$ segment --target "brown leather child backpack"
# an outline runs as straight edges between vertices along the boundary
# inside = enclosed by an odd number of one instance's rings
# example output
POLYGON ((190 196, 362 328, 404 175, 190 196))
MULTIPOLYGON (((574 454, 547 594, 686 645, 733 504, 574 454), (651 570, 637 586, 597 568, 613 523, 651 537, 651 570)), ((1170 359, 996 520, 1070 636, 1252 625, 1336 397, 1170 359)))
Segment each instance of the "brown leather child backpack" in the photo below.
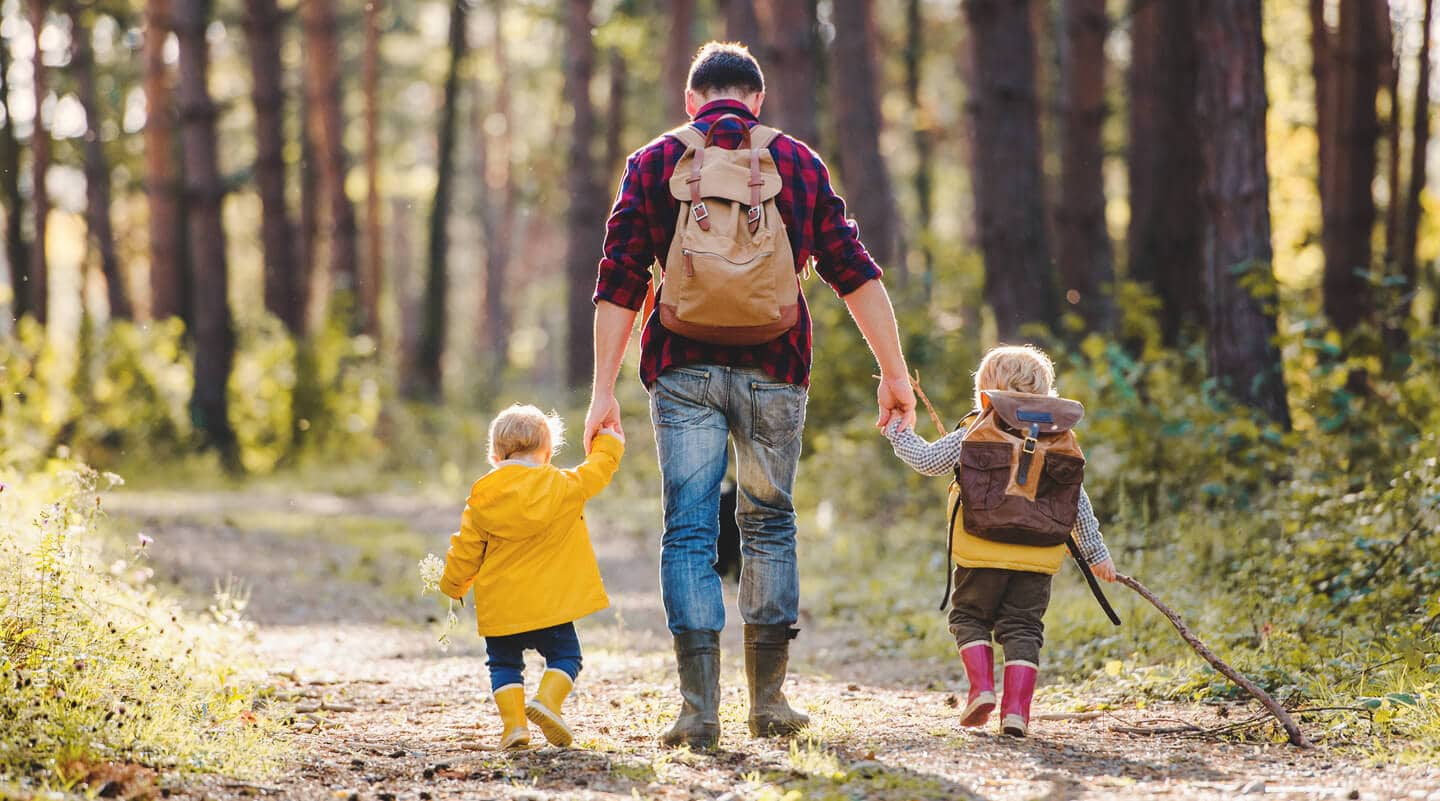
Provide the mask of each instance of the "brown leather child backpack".
POLYGON ((799 284, 787 230, 775 204, 783 183, 768 147, 780 131, 758 124, 744 131, 741 147, 733 151, 710 144, 722 120, 745 121, 734 114, 717 119, 706 135, 690 124, 668 133, 688 146, 669 182, 671 193, 681 203, 659 296, 660 323, 669 331, 694 340, 725 345, 754 345, 774 340, 794 327, 799 317, 799 284))

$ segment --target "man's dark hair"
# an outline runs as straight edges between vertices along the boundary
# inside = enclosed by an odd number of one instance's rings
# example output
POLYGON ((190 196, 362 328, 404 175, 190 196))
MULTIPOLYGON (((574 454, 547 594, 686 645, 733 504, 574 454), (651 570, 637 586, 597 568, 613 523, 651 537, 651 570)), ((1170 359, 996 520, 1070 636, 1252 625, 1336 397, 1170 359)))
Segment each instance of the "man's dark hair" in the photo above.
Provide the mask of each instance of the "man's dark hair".
POLYGON ((764 92, 764 78, 758 63, 745 45, 738 43, 725 43, 712 41, 701 47, 691 65, 688 78, 688 88, 695 91, 710 93, 731 90, 740 90, 746 94, 764 92))

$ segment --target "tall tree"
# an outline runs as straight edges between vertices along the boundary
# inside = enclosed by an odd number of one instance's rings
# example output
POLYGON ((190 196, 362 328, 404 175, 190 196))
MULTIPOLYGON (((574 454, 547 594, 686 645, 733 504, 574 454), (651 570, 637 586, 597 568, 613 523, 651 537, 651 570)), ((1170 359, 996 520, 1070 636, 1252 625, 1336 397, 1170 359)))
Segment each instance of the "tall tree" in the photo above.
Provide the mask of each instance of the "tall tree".
POLYGON ((44 324, 48 315, 48 276, 47 235, 50 206, 46 179, 49 171, 51 141, 43 116, 43 112, 49 91, 42 44, 49 0, 30 0, 29 9, 34 41, 33 54, 33 69, 34 121, 30 143, 32 170, 31 210, 32 214, 32 242, 30 253, 28 309, 37 322, 44 324))
POLYGON ((903 278, 906 274, 900 242, 900 224, 893 188, 878 142, 883 120, 880 112, 878 67, 876 61, 876 35, 871 0, 834 0, 832 10, 835 26, 833 73, 831 100, 836 129, 846 143, 838 152, 839 173, 851 206, 863 229, 866 246, 879 262, 894 270, 903 278))
POLYGON ((605 167, 606 171, 622 169, 625 156, 623 135, 626 116, 626 103, 628 91, 628 68, 623 54, 619 48, 611 48, 609 55, 608 75, 609 81, 609 92, 605 133, 605 167))
POLYGON ((567 217, 567 304, 568 334, 566 371, 567 385, 581 387, 590 380, 593 360, 591 322, 593 311, 591 300, 594 289, 599 226, 604 214, 603 203, 595 173, 592 146, 596 131, 596 120, 590 89, 594 73, 595 49, 590 35, 592 0, 567 0, 564 70, 564 96, 573 110, 567 163, 569 206, 567 217))
POLYGON ((692 30, 694 22, 695 0, 671 0, 663 6, 668 7, 668 30, 663 60, 664 76, 662 93, 664 98, 663 103, 668 115, 676 124, 688 118, 685 108, 683 94, 690 64, 695 52, 692 30))
POLYGON ((71 23, 71 53, 70 72, 75 78, 80 102, 86 118, 83 152, 87 199, 87 238, 96 251, 106 283, 110 316, 114 319, 131 319, 133 315, 128 289, 117 255, 111 212, 111 182, 110 167, 102 137, 101 108, 97 95, 91 19, 94 12, 92 6, 83 5, 79 0, 69 0, 66 11, 71 23))
POLYGON ((449 242, 448 221, 452 194, 460 66, 465 58, 467 48, 466 35, 468 0, 454 0, 451 7, 449 29, 449 64, 444 84, 437 152, 437 178, 430 219, 428 259, 429 271, 425 290, 421 335, 416 365, 419 391, 432 398, 439 397, 442 387, 442 362, 448 325, 447 302, 449 292, 448 259, 449 242))
MULTIPOLYGON (((346 295, 352 304, 358 296, 357 253, 357 229, 353 205, 346 191, 345 182, 348 171, 348 160, 344 147, 343 134, 346 129, 342 104, 340 59, 334 0, 301 0, 300 6, 305 37, 305 76, 309 103, 307 123, 316 151, 321 187, 328 204, 330 276, 334 289, 346 295)), ((356 310, 351 308, 352 323, 358 321, 356 310)))
MULTIPOLYGON (((1401 326, 1409 319, 1414 292, 1418 282, 1417 255, 1418 234, 1422 215, 1421 195, 1426 183, 1430 132, 1430 95, 1432 75, 1431 52, 1430 47, 1434 29, 1434 0, 1424 0, 1422 36, 1418 59, 1418 74, 1413 98, 1412 121, 1412 142, 1410 155, 1409 174, 1402 219, 1398 262, 1402 294, 1399 318, 1401 326)), ((1440 321, 1440 301, 1435 304, 1437 322, 1440 321)))
POLYGON ((817 59, 818 16, 816 0, 756 0, 756 9, 763 34, 764 44, 761 65, 767 77, 767 93, 766 116, 777 127, 812 146, 820 145, 817 100, 820 77, 820 66, 817 59))
POLYGON ((1058 316, 1048 254, 1035 83, 1035 55, 1028 0, 965 0, 963 6, 970 28, 975 80, 970 107, 974 136, 972 164, 981 252, 985 263, 985 296, 993 311, 1001 339, 1016 340, 1023 324, 1035 322, 1054 325, 1058 316))
POLYGON ((1066 45, 1062 50, 1063 133, 1060 202, 1057 217, 1058 245, 1056 254, 1064 296, 1069 306, 1077 310, 1090 330, 1105 331, 1113 325, 1113 306, 1108 286, 1114 281, 1113 252, 1107 227, 1103 169, 1104 151, 1102 132, 1105 116, 1105 44, 1109 27, 1105 0, 1065 0, 1064 15, 1066 45))
POLYGON ((364 330, 376 338, 381 338, 380 295, 384 280, 380 182, 379 110, 380 68, 380 15, 382 11, 382 0, 367 0, 365 7, 365 44, 362 80, 365 106, 364 111, 365 136, 364 159, 367 190, 365 229, 366 247, 360 299, 364 330))
POLYGON ((1323 222, 1321 241, 1325 257, 1323 296, 1325 314, 1338 329, 1347 332, 1373 315, 1373 299, 1366 274, 1372 267, 1372 238, 1376 209, 1371 188, 1377 165, 1376 150, 1380 133, 1375 97, 1379 91, 1382 57, 1375 4, 1384 0, 1340 0, 1338 31, 1331 32, 1325 19, 1323 0, 1311 0, 1319 148, 1319 184, 1323 222))
POLYGON ((478 169, 482 187, 481 222, 485 238, 486 262, 482 341, 486 343, 489 374, 498 382, 508 361, 510 325, 506 289, 516 217, 515 182, 511 163, 514 128, 511 105, 510 66, 504 43, 504 0, 490 0, 495 38, 490 49, 496 72, 496 85, 490 114, 504 123, 498 126, 478 125, 478 169))
POLYGON ((171 30, 171 0, 146 0, 143 52, 147 112, 144 136, 149 233, 151 316, 157 319, 179 316, 187 318, 188 292, 184 278, 181 209, 178 199, 179 179, 176 168, 172 131, 176 121, 170 71, 164 60, 165 42, 171 30))
POLYGON ((179 77, 177 98, 181 121, 189 242, 194 273, 191 289, 195 325, 194 386, 190 408, 195 427, 208 446, 217 448, 230 468, 238 465, 236 440, 228 418, 227 389, 233 360, 234 338, 227 295, 228 279, 225 232, 220 215, 224 190, 218 164, 216 125, 218 112, 208 93, 209 54, 206 31, 212 16, 211 0, 175 0, 173 23, 179 42, 179 77))
POLYGON ((934 262, 931 241, 931 222, 933 215, 933 145, 932 115, 921 100, 921 70, 924 53, 924 18, 921 0, 906 0, 906 40, 904 50, 905 90, 912 117, 912 138, 916 161, 912 182, 917 204, 916 227, 919 231, 918 242, 922 263, 924 285, 927 297, 933 281, 934 262))
POLYGON ((1197 124, 1203 164, 1202 190, 1204 226, 1204 287, 1206 295, 1209 369, 1222 388, 1287 428, 1290 422, 1279 352, 1274 342, 1276 328, 1265 123, 1267 104, 1265 84, 1261 0, 1199 0, 1196 5, 1195 34, 1199 52, 1205 53, 1197 74, 1197 124))
POLYGON ((300 117, 303 122, 298 133, 300 140, 298 234, 297 248, 299 259, 296 284, 303 293, 297 302, 302 331, 307 330, 312 320, 311 304, 315 299, 324 300, 316 291, 316 279, 325 272, 318 269, 320 260, 321 183, 317 149, 307 121, 311 118, 313 102, 303 93, 300 99, 300 117))
POLYGON ((755 7, 755 0, 723 0, 725 19, 725 35, 728 40, 742 43, 751 48, 759 49, 759 24, 755 7))
POLYGON ((1165 344, 1176 345, 1185 326, 1200 324, 1204 318, 1204 296, 1201 284, 1202 264, 1200 196, 1201 158, 1195 124, 1195 75, 1198 63, 1193 34, 1193 11, 1190 3, 1132 0, 1132 59, 1128 74, 1129 98, 1128 166, 1130 219, 1127 236, 1130 279, 1149 285, 1161 301, 1160 327, 1165 344))
POLYGON ((245 28, 248 40, 252 77, 252 96, 256 129, 256 182, 262 205, 261 230, 264 258, 264 297, 266 309, 283 323, 293 336, 300 336, 303 331, 305 289, 297 283, 305 275, 296 268, 292 225, 286 201, 286 172, 283 125, 285 96, 282 83, 281 32, 284 18, 276 0, 246 0, 245 28))
POLYGON ((4 127, 0 131, 0 201, 5 205, 5 248, 12 291, 11 313, 17 320, 28 311, 28 282, 29 260, 28 249, 22 228, 24 213, 24 207, 19 184, 20 146, 14 132, 14 117, 10 103, 10 87, 9 74, 11 63, 9 41, 0 40, 0 111, 4 116, 4 127))

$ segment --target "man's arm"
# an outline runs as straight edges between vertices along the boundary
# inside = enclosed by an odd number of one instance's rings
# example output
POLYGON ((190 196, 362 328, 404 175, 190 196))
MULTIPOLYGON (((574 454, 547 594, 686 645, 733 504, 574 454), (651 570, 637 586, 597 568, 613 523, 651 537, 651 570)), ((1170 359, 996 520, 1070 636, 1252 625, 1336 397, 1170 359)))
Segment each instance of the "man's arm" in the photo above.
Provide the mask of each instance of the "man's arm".
POLYGON ((887 292, 879 279, 873 279, 842 298, 880 366, 881 378, 877 393, 879 412, 877 427, 883 430, 894 420, 900 420, 902 430, 913 429, 916 419, 916 400, 902 351, 895 314, 887 292))
POLYGON ((604 300, 598 300, 596 304, 594 319, 594 375, 591 404, 586 417, 583 442, 586 452, 590 453, 595 436, 603 428, 612 428, 623 434, 618 403, 615 396, 615 387, 622 359, 627 348, 637 312, 604 300))

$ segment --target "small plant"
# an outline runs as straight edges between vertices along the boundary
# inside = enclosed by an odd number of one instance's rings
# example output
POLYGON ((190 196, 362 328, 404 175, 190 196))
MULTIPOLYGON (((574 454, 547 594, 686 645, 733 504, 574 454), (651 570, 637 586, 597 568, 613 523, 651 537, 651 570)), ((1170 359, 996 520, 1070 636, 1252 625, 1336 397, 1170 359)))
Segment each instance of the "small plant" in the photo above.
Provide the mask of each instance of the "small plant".
MULTIPOLYGON (((440 583, 444 575, 445 561, 432 554, 427 554, 418 564, 422 587, 421 596, 433 591, 439 593, 440 583)), ((447 614, 438 634, 437 642, 442 652, 447 652, 451 646, 451 634, 460 621, 455 610, 456 600, 447 598, 448 603, 447 614)))

